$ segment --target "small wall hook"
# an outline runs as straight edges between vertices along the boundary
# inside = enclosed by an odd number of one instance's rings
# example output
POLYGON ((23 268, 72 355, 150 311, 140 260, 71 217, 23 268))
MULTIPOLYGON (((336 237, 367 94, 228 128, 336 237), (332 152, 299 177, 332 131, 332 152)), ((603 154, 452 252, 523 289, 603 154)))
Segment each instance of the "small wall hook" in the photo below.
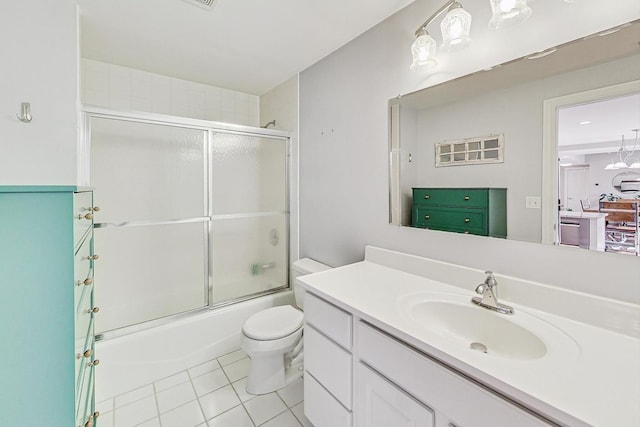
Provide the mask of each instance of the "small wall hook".
POLYGON ((21 109, 20 114, 16 115, 19 120, 25 123, 30 123, 32 120, 31 110, 31 106, 29 102, 22 102, 21 105, 21 109))

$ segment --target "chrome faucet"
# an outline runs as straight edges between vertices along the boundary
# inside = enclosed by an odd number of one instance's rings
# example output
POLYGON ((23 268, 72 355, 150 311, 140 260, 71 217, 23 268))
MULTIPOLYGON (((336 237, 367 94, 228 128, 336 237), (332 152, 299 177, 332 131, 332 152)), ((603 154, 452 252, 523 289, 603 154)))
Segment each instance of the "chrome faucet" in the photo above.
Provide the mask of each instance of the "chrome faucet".
POLYGON ((473 297, 471 302, 482 307, 495 311, 502 314, 514 314, 514 308, 498 302, 498 297, 497 288, 498 284, 491 271, 486 271, 487 276, 484 282, 478 285, 475 290, 478 294, 482 295, 482 297, 473 297))

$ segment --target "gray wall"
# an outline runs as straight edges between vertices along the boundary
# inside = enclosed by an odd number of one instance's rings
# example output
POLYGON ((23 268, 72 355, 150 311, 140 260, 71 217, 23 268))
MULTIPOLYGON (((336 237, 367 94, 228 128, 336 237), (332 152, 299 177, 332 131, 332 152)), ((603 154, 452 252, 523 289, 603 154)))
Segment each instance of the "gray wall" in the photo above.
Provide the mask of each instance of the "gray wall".
MULTIPOLYGON (((388 224, 388 124, 387 101, 394 96, 436 83, 555 44, 578 38, 576 31, 586 34, 613 26, 640 14, 635 2, 625 10, 623 3, 613 11, 588 0, 581 5, 592 8, 575 20, 581 27, 572 26, 562 33, 557 22, 531 21, 533 26, 521 33, 505 33, 506 40, 495 41, 491 50, 461 51, 459 63, 445 56, 445 71, 428 78, 409 72, 409 49, 416 26, 438 6, 437 2, 419 0, 300 74, 300 254, 336 266, 363 260, 364 245, 369 244, 529 279, 577 290, 640 303, 640 259, 575 249, 394 226, 388 224), (522 51, 505 59, 503 51, 512 49, 516 45, 522 51), (516 34, 520 35, 522 43, 516 43, 516 34)), ((565 2, 557 7, 568 7, 565 2)))

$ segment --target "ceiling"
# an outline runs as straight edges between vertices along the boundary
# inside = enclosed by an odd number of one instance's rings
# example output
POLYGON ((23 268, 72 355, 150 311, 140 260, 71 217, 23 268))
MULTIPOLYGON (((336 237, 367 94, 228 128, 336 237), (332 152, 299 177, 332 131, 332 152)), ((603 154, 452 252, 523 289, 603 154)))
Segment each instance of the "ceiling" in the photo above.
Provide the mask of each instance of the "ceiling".
POLYGON ((80 6, 81 56, 87 58, 256 95, 261 95, 305 69, 412 2, 414 0, 334 0, 312 1, 288 0, 215 0, 213 7, 205 9, 188 0, 76 0, 80 6))
POLYGON ((591 103, 563 108, 559 110, 558 119, 558 138, 559 150, 569 152, 573 155, 603 153, 615 151, 620 148, 622 138, 624 134, 626 148, 632 148, 636 134, 632 129, 640 129, 640 93, 633 94, 591 103))

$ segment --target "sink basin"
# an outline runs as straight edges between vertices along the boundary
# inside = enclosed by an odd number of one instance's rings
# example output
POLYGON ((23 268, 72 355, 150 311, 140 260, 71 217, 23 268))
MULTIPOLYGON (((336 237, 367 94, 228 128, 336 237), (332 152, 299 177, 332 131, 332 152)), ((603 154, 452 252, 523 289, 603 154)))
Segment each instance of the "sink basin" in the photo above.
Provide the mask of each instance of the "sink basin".
POLYGON ((578 356, 578 347, 574 340, 559 329, 542 319, 526 313, 520 309, 516 309, 516 314, 508 316, 474 305, 470 301, 471 296, 456 294, 442 294, 407 296, 401 299, 399 307, 404 316, 421 328, 455 345, 491 356, 514 360, 533 360, 548 357, 550 353, 566 357, 578 356))

